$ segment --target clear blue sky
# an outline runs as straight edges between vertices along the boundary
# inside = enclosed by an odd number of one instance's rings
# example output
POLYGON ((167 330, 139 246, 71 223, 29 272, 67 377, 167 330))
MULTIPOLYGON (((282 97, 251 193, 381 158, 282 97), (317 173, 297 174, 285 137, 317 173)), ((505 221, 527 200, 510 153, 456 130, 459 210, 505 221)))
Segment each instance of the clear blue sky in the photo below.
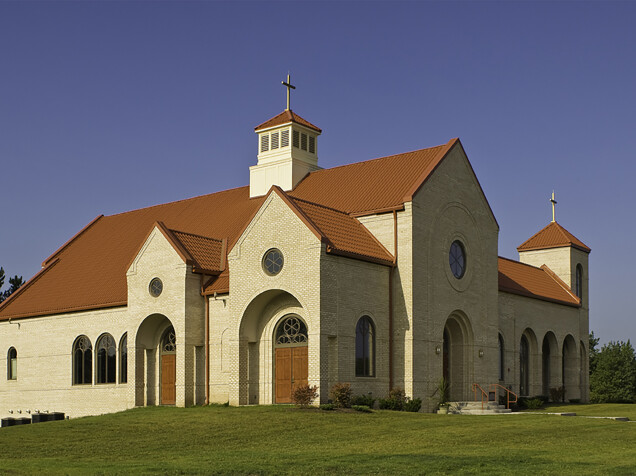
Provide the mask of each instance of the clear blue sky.
POLYGON ((0 263, 8 275, 32 276, 51 253, 98 214, 110 214, 248 184, 248 167, 256 162, 257 145, 254 126, 285 109, 285 92, 280 83, 289 70, 297 88, 292 97, 293 109, 323 129, 319 149, 320 165, 328 167, 441 144, 459 135, 501 227, 498 253, 517 259, 516 247, 551 220, 550 192, 557 190, 557 221, 591 247, 591 328, 603 341, 636 338, 636 308, 633 248, 636 234, 634 177, 636 154, 636 2, 232 2, 0 2, 0 263))

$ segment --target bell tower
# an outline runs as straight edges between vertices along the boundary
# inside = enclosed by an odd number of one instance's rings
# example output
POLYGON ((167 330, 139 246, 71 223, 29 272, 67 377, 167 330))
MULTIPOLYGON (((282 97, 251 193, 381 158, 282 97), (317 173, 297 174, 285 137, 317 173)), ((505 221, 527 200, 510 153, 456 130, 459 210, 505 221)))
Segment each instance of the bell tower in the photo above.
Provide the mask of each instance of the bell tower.
POLYGON ((272 185, 276 185, 285 191, 291 190, 309 173, 319 169, 317 151, 317 138, 322 133, 321 129, 294 113, 290 106, 290 97, 291 89, 295 89, 290 80, 290 75, 282 83, 287 89, 287 108, 281 113, 254 128, 258 136, 258 146, 257 165, 250 167, 250 198, 266 195, 272 185))

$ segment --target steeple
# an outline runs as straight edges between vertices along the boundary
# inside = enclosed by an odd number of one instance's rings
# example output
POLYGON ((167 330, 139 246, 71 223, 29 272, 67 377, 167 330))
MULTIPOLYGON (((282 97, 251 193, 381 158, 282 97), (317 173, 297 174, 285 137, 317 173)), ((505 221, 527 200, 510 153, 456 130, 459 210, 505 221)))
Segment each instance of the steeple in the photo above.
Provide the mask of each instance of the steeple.
POLYGON ((287 108, 279 114, 255 127, 255 131, 258 135, 258 146, 257 165, 250 167, 250 198, 265 195, 273 184, 286 191, 292 190, 307 174, 320 168, 317 164, 317 137, 322 133, 321 129, 294 113, 290 106, 290 91, 296 87, 291 84, 290 74, 282 83, 287 89, 287 108))

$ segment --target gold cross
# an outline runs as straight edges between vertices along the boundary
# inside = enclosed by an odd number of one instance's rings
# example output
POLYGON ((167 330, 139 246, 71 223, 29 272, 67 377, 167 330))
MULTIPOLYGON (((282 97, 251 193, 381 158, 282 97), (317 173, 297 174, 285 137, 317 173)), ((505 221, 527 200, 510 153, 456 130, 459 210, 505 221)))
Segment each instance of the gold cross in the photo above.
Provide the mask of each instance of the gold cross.
POLYGON ((553 190, 552 195, 550 201, 552 205, 552 213, 553 217, 552 218, 552 222, 556 222, 555 215, 555 210, 557 202, 555 199, 555 194, 553 190))
POLYGON ((290 89, 295 89, 295 86, 292 85, 290 79, 290 74, 288 74, 287 77, 287 82, 283 81, 282 83, 287 89, 287 105, 286 110, 290 110, 290 89))

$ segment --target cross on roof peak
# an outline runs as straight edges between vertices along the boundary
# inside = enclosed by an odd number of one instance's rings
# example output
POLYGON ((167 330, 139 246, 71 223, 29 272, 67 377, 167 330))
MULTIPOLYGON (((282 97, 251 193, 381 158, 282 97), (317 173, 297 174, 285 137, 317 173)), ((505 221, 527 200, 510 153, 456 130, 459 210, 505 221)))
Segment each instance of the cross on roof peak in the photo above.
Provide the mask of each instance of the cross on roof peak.
POLYGON ((296 87, 291 84, 290 75, 289 73, 287 76, 287 81, 282 81, 282 83, 287 89, 287 103, 286 110, 291 110, 290 105, 290 90, 295 88, 296 87))

